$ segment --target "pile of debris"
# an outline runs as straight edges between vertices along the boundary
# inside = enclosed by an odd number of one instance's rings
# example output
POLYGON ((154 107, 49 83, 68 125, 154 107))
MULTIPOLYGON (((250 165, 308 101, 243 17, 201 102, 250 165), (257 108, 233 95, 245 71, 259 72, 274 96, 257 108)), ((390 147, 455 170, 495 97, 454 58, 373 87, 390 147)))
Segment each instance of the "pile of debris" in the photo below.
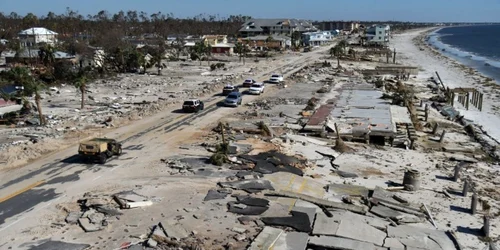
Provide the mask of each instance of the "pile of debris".
POLYGON ((147 206, 151 206, 153 202, 145 197, 138 194, 132 191, 126 191, 111 196, 107 195, 93 195, 89 193, 84 194, 83 198, 77 201, 80 207, 80 211, 70 211, 65 220, 69 224, 79 224, 82 229, 86 232, 90 232, 101 231, 108 227, 110 223, 116 220, 123 214, 119 209, 128 209, 147 206))
POLYGON ((161 162, 165 163, 169 170, 170 175, 187 175, 195 172, 192 167, 188 164, 180 160, 174 159, 161 159, 161 162))

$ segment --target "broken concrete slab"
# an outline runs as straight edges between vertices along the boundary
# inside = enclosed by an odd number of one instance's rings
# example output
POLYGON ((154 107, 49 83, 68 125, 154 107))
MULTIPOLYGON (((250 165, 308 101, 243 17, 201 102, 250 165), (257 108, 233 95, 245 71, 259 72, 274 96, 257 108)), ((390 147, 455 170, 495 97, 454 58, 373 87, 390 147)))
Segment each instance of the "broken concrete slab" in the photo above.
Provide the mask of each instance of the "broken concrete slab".
MULTIPOLYGON (((424 238, 428 237, 431 240, 435 242, 439 245, 440 249, 447 250, 456 250, 455 246, 452 241, 444 231, 429 229, 406 225, 400 225, 396 227, 390 227, 392 226, 387 227, 387 233, 388 237, 401 239, 399 240, 405 239, 416 239, 416 238, 420 239, 424 242, 429 241, 424 238)), ((407 244, 411 244, 413 243, 408 241, 407 244)))
POLYGON ((245 215, 259 215, 263 213, 267 210, 268 210, 268 207, 256 206, 250 206, 231 201, 232 202, 228 202, 228 211, 233 213, 245 215), (242 205, 244 206, 238 206, 240 205, 238 204, 242 205))
POLYGON ((249 250, 269 250, 274 249, 275 244, 279 237, 283 234, 283 230, 271 227, 265 227, 253 241, 248 249, 249 250))
POLYGON ((323 213, 321 212, 316 214, 316 218, 315 218, 313 230, 312 234, 315 235, 329 235, 331 236, 336 235, 340 221, 333 218, 328 217, 323 213))
POLYGON ((342 220, 354 220, 361 221, 366 224, 370 225, 376 228, 381 230, 385 230, 388 225, 390 225, 390 221, 379 219, 381 218, 365 216, 354 213, 347 211, 341 211, 338 210, 334 211, 328 211, 331 213, 332 217, 328 217, 334 221, 339 222, 342 220))
POLYGON ((334 193, 336 195, 342 195, 359 196, 368 197, 369 193, 369 189, 365 187, 361 186, 344 184, 331 184, 327 186, 328 192, 334 193))
POLYGON ((116 216, 124 214, 118 211, 118 210, 108 206, 97 206, 96 205, 95 210, 108 216, 116 216))
POLYGON ((222 192, 216 189, 210 189, 204 199, 204 201, 207 201, 221 199, 225 199, 229 193, 227 192, 222 192))
POLYGON ((307 214, 309 218, 311 229, 313 224, 313 223, 315 219, 317 210, 315 209, 317 208, 299 207, 293 207, 292 210, 294 212, 299 212, 307 214))
POLYGON ((278 239, 275 244, 274 249, 291 250, 305 250, 307 246, 307 243, 309 238, 308 234, 304 233, 294 232, 286 232, 288 233, 283 233, 278 239))
POLYGON ((373 206, 370 211, 372 213, 383 218, 386 218, 395 219, 403 215, 404 214, 400 212, 384 206, 373 206))
POLYGON ((369 242, 379 246, 383 245, 385 237, 386 237, 386 233, 359 220, 347 220, 343 219, 339 224, 338 229, 335 235, 338 236, 365 242, 369 242))
POLYGON ((269 201, 265 199, 261 198, 257 198, 249 196, 237 196, 237 201, 242 204, 244 204, 248 206, 257 206, 264 207, 269 206, 269 201))
POLYGON ((155 240, 158 241, 162 241, 168 238, 167 237, 166 233, 163 230, 159 223, 154 229, 150 237, 155 240))
POLYGON ((53 241, 49 240, 37 246, 34 246, 30 247, 30 250, 83 250, 88 248, 92 245, 86 244, 71 243, 59 241, 53 241))
POLYGON ((377 249, 375 245, 371 243, 348 239, 332 236, 321 236, 317 237, 309 237, 309 245, 323 247, 331 249, 354 250, 375 250, 377 249))
POLYGON ((259 191, 266 190, 274 190, 274 189, 269 180, 261 179, 256 179, 252 180, 244 180, 232 182, 219 182, 218 185, 224 188, 230 188, 244 190, 250 193, 261 192, 259 191))
POLYGON ((159 226, 160 226, 168 237, 174 238, 178 240, 188 237, 189 235, 188 231, 181 226, 176 224, 166 221, 164 222, 160 222, 159 226))
POLYGON ((125 191, 123 192, 118 193, 114 196, 116 196, 121 199, 126 201, 135 202, 145 201, 149 199, 148 198, 144 196, 138 194, 132 191, 125 191))
POLYGON ((383 246, 388 248, 391 249, 405 249, 405 245, 402 244, 398 239, 394 238, 386 238, 383 246))
POLYGON ((129 207, 129 208, 133 208, 149 206, 153 205, 153 202, 151 201, 142 201, 138 202, 127 202, 127 203, 129 207))
POLYGON ((402 214, 402 215, 395 218, 396 222, 401 225, 402 224, 419 223, 427 221, 422 217, 418 217, 414 215, 410 214, 402 214))
POLYGON ((286 197, 300 199, 313 203, 317 205, 323 206, 327 208, 331 208, 342 209, 362 214, 366 214, 367 208, 363 206, 348 204, 321 199, 307 195, 288 191, 284 191, 280 190, 281 191, 265 191, 265 195, 286 197))
POLYGON ((290 173, 279 172, 274 174, 265 175, 263 179, 269 180, 271 184, 275 190, 279 190, 297 192, 307 195, 322 199, 325 197, 326 192, 322 183, 313 180, 308 178, 304 178, 290 173))
POLYGON ((286 172, 294 174, 301 176, 303 176, 303 172, 301 169, 294 167, 290 165, 282 165, 279 161, 270 159, 268 160, 260 160, 255 163, 255 168, 254 166, 253 171, 263 174, 270 174, 280 172, 286 172))
POLYGON ((77 224, 79 219, 82 215, 82 213, 78 211, 72 211, 74 212, 70 212, 65 219, 65 221, 69 224, 77 224))
POLYGON ((426 236, 427 237, 402 238, 398 240, 407 248, 413 248, 427 250, 440 250, 442 249, 439 244, 434 241, 430 238, 426 236))
POLYGON ((340 176, 344 178, 355 178, 360 177, 357 174, 349 172, 339 170, 335 170, 335 174, 336 173, 340 176))
POLYGON ((283 217, 265 217, 260 219, 267 225, 286 226, 293 228, 298 231, 302 232, 306 232, 308 233, 312 231, 311 222, 309 218, 309 215, 305 213, 296 211, 292 211, 291 214, 293 216, 283 217))
POLYGON ((102 230, 101 226, 99 225, 92 224, 88 218, 80 218, 78 221, 80 225, 84 230, 86 232, 93 232, 102 230))

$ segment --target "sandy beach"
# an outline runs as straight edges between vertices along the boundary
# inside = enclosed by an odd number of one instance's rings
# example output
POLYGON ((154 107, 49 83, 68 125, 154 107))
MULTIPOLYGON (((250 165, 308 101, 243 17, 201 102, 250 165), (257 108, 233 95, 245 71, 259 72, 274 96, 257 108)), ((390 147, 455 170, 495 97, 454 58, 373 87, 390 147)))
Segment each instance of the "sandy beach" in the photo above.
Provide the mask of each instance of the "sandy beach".
POLYGON ((455 108, 468 119, 473 120, 476 124, 480 125, 486 133, 498 142, 500 141, 500 129, 497 127, 500 122, 499 103, 497 99, 500 95, 499 86, 495 84, 495 81, 483 75, 479 72, 463 65, 449 57, 443 55, 433 48, 427 45, 424 41, 426 35, 435 29, 427 29, 410 31, 403 34, 395 35, 391 41, 390 46, 398 51, 399 57, 403 64, 418 65, 421 69, 415 83, 420 84, 426 84, 429 77, 436 77, 435 71, 438 72, 445 86, 452 88, 467 87, 475 88, 484 93, 483 110, 481 111, 472 106, 467 110, 460 104, 456 102, 455 108))

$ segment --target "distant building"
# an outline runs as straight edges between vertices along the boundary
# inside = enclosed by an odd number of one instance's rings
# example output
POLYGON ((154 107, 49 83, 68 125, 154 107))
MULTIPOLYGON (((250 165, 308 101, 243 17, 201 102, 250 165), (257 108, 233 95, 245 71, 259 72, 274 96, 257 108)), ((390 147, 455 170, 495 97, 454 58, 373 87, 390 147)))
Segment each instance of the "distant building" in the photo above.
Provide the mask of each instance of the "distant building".
POLYGON ((388 25, 374 25, 372 26, 367 28, 365 32, 365 35, 367 43, 372 44, 376 44, 383 45, 389 42, 390 36, 390 26, 388 25))
POLYGON ((202 38, 205 44, 208 45, 214 46, 218 44, 225 44, 228 42, 227 35, 204 35, 202 38))
POLYGON ((315 22, 315 26, 319 28, 321 30, 331 30, 348 31, 352 31, 359 28, 360 25, 359 22, 347 21, 324 21, 316 23, 315 22))
MULTIPOLYGON (((6 55, 5 54, 6 62, 7 64, 12 63, 26 63, 24 64, 32 63, 36 63, 40 61, 40 50, 38 49, 24 49, 17 53, 13 52, 6 55)), ((75 56, 64 52, 59 51, 55 51, 53 55, 54 55, 54 59, 57 61, 64 60, 71 60, 75 58, 75 56)))
POLYGON ((21 47, 34 47, 40 44, 40 43, 44 43, 52 45, 55 45, 57 42, 57 37, 58 33, 52 31, 45 28, 38 27, 34 27, 22 31, 18 34, 20 42, 21 47))
POLYGON ((251 48, 258 50, 263 50, 266 48, 278 50, 284 49, 291 46, 291 38, 286 36, 280 35, 260 35, 258 36, 249 37, 241 38, 240 37, 239 42, 251 48))
POLYGON ((305 20, 293 19, 250 19, 242 25, 238 33, 240 37, 248 37, 260 35, 284 35, 291 36, 293 32, 297 31, 301 33, 308 32, 316 31, 318 29, 313 26, 311 22, 305 20))
POLYGON ((302 41, 305 46, 318 46, 330 43, 333 39, 335 37, 336 33, 335 31, 318 31, 316 32, 307 32, 302 34, 302 41))

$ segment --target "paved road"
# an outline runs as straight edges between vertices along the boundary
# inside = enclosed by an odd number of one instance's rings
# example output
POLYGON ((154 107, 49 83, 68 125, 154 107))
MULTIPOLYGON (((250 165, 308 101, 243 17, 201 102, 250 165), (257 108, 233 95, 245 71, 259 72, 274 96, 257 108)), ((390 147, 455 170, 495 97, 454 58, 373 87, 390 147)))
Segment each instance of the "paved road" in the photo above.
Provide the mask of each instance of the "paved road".
MULTIPOLYGON (((147 162, 148 154, 159 154, 159 150, 166 150, 185 141, 195 132, 206 127, 222 118, 231 116, 235 109, 219 106, 224 97, 218 96, 214 96, 204 99, 206 103, 205 111, 195 114, 185 114, 170 110, 117 129, 105 136, 112 138, 116 138, 124 143, 124 153, 120 156, 103 165, 87 164, 80 163, 76 154, 76 146, 51 155, 44 159, 39 160, 21 169, 3 174, 0 181, 0 234, 13 231, 7 229, 16 227, 19 222, 36 218, 37 212, 53 204, 67 196, 72 196, 76 189, 80 194, 90 189, 101 180, 117 174, 130 166, 136 166, 147 162)), ((283 70, 287 73, 295 72, 312 60, 317 59, 318 52, 308 54, 282 66, 263 73, 258 79, 263 80, 269 73, 283 70)), ((244 102, 250 102, 258 98, 258 96, 244 96, 244 102)), ((273 86, 269 85, 265 95, 272 95, 273 86)), ((4 241, 0 240, 0 249, 4 241)))

